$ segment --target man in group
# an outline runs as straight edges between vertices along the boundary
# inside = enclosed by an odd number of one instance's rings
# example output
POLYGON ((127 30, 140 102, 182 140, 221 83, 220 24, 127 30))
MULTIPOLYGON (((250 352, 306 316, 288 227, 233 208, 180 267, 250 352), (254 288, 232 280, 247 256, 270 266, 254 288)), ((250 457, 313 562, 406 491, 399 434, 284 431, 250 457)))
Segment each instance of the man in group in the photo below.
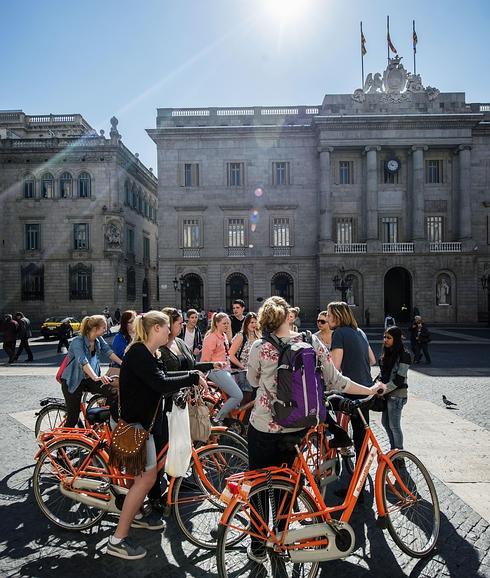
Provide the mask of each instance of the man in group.
POLYGON ((232 336, 234 336, 241 331, 245 314, 244 315, 245 309, 245 305, 244 301, 240 299, 235 299, 232 304, 233 315, 231 317, 231 324, 232 336))
POLYGON ((3 339, 3 348, 8 357, 8 363, 12 363, 15 358, 15 353, 18 325, 17 323, 10 314, 6 314, 2 325, 3 339))
POLYGON ((187 321, 183 325, 181 333, 179 337, 184 340, 193 354, 197 359, 200 354, 202 349, 202 343, 203 339, 202 334, 198 326, 198 320, 199 316, 197 310, 193 309, 189 309, 187 312, 187 321))
POLYGON ((32 337, 32 333, 30 320, 24 316, 23 312, 17 312, 14 316, 18 326, 17 332, 17 336, 20 340, 20 344, 13 360, 15 363, 18 359, 25 348, 28 358, 24 361, 29 362, 33 361, 33 354, 31 349, 29 345, 29 338, 32 337))

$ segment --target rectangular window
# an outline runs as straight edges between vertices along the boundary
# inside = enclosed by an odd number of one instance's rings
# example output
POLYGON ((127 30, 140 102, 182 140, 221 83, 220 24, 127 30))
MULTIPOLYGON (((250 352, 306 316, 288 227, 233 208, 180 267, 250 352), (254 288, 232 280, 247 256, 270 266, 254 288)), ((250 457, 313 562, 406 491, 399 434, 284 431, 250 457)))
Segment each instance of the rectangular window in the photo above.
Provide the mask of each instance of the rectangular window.
POLYGON ((426 184, 443 184, 443 160, 426 160, 426 184))
POLYGON ((244 167, 243 163, 237 162, 232 162, 227 164, 227 186, 234 187, 240 187, 244 185, 244 167))
POLYGON ((384 163, 383 172, 383 183, 386 184, 399 184, 400 180, 399 179, 399 175, 400 175, 399 171, 395 172, 390 172, 392 171, 387 170, 386 166, 384 163))
POLYGON ((354 184, 354 161, 339 161, 339 183, 342 185, 347 185, 354 184))
POLYGON ((144 235, 143 240, 143 257, 145 261, 149 261, 150 259, 150 239, 144 235))
POLYGON ((27 198, 34 198, 35 192, 35 181, 32 179, 26 179, 24 182, 24 197, 27 198))
POLYGON ((241 218, 233 218, 228 220, 228 247, 245 247, 245 219, 241 218))
POLYGON ((126 237, 127 245, 127 253, 130 254, 134 255, 135 251, 134 234, 134 229, 128 226, 127 231, 127 239, 126 237))
POLYGON ((382 235, 382 243, 398 243, 398 218, 394 217, 384 217, 381 219, 382 235))
POLYGON ((74 250, 87 250, 89 247, 89 225, 85 223, 78 223, 74 225, 74 250))
POLYGON ((277 186, 286 185, 290 185, 290 162, 273 162, 273 185, 277 186))
POLYGON ((184 187, 199 187, 199 163, 184 163, 184 187))
POLYGON ((440 243, 444 241, 444 218, 441 216, 428 216, 426 219, 426 227, 427 241, 440 243))
POLYGON ((26 250, 40 250, 40 224, 25 224, 25 246, 26 250))
POLYGON ((195 248, 200 247, 200 224, 198 219, 185 219, 183 222, 183 248, 195 248))
POLYGON ((352 218, 337 218, 336 221, 336 236, 337 244, 352 244, 354 241, 354 223, 352 218))
POLYGON ((31 264, 25 267, 21 267, 21 284, 22 282, 21 298, 23 301, 36 300, 44 300, 44 267, 31 264))
POLYGON ((92 270, 91 266, 75 265, 77 266, 70 266, 70 299, 75 300, 88 300, 92 299, 92 270))
POLYGON ((290 236, 290 218, 274 218, 273 221, 272 241, 274 247, 291 247, 290 236))

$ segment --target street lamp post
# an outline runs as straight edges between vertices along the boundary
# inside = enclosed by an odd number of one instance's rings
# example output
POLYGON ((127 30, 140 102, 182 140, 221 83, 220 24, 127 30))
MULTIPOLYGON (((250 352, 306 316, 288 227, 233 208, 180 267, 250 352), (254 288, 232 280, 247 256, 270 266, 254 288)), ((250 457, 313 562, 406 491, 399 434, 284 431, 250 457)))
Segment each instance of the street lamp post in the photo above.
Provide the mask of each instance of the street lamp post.
POLYGON ((343 266, 338 270, 338 272, 332 280, 333 284, 335 290, 341 292, 341 299, 343 302, 347 302, 347 293, 348 289, 352 287, 352 281, 347 279, 345 276, 345 270, 343 266))
POLYGON ((175 304, 177 308, 177 292, 179 292, 182 294, 185 281, 184 277, 181 275, 178 277, 180 278, 174 277, 173 282, 174 291, 175 295, 175 304))
POLYGON ((488 275, 484 275, 481 277, 481 281, 482 287, 485 292, 486 289, 487 293, 487 324, 490 328, 490 274, 488 275))

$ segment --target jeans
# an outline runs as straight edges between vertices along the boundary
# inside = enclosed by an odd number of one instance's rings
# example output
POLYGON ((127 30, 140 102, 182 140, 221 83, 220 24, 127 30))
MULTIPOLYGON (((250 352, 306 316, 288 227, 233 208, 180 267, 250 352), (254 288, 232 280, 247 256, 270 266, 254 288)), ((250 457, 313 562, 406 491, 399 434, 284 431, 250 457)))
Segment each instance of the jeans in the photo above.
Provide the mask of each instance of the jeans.
POLYGON ((28 356, 28 360, 31 361, 33 360, 33 354, 31 348, 30 348, 28 339, 27 337, 25 338, 21 338, 19 346, 17 351, 15 355, 15 360, 19 358, 23 351, 25 349, 28 356))
POLYGON ((407 398, 393 397, 389 397, 387 400, 387 407, 382 414, 382 424, 388 435, 390 443, 390 449, 403 449, 403 433, 401 427, 401 416, 403 407, 407 402, 407 398))
POLYGON ((415 356, 415 363, 419 363, 422 357, 422 351, 424 355, 427 363, 431 364, 431 359, 429 351, 429 346, 428 342, 417 342, 415 356))
POLYGON ((229 372, 224 370, 211 370, 208 375, 209 379, 216 384, 218 388, 224 391, 228 395, 228 399, 223 405, 217 415, 217 419, 220 420, 227 416, 231 410, 239 406, 243 398, 243 394, 239 387, 229 372))
POLYGON ((234 374, 234 378, 237 384, 240 388, 242 392, 252 392, 253 390, 252 386, 249 383, 246 376, 247 376, 247 372, 245 369, 244 371, 240 370, 234 374))
POLYGON ((87 391, 94 394, 99 394, 100 393, 111 399, 112 392, 110 384, 104 384, 94 381, 90 378, 86 378, 81 382, 76 390, 72 393, 69 392, 66 380, 62 378, 62 392, 64 396, 67 410, 67 416, 64 428, 65 427, 76 427, 79 419, 81 401, 84 391, 87 391))

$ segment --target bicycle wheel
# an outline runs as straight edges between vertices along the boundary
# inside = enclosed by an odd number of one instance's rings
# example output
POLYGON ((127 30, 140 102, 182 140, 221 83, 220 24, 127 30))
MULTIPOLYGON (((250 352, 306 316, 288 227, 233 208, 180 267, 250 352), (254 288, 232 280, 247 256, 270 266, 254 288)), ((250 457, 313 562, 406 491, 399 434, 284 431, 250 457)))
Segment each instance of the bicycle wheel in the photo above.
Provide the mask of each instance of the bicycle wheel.
MULTIPOLYGON (((247 551, 251 544, 250 532, 253 527, 247 504, 238 501, 227 519, 226 525, 220 524, 218 533, 217 554, 218 574, 220 578, 237 578, 248 577, 252 578, 268 576, 286 578, 315 578, 319 570, 319 562, 301 563, 293 563, 288 556, 287 551, 277 552, 273 548, 265 547, 266 559, 264 563, 258 563, 248 558, 247 551)), ((270 490, 266 481, 253 487, 247 500, 252 500, 264 522, 268 523, 272 533, 272 513, 271 501, 273 500, 278 514, 287 515, 287 506, 280 508, 281 504, 289 503, 294 490, 294 483, 285 481, 272 479, 270 490)), ((317 512, 317 507, 313 498, 305 489, 301 489, 295 501, 294 512, 317 512)), ((293 522, 287 530, 298 529, 309 523, 322 521, 317 517, 313 516, 302 522, 293 522)))
POLYGON ((90 409, 96 408, 103 407, 107 406, 107 398, 105 395, 101 394, 94 394, 89 400, 87 403, 86 408, 87 412, 90 409))
MULTIPOLYGON (((207 442, 201 443, 198 445, 201 446, 211 444, 215 444, 236 448, 242 451, 246 454, 248 454, 248 444, 246 439, 240 435, 228 429, 224 430, 216 430, 212 429, 210 436, 207 442)), ((195 447, 197 447, 195 443, 195 447)))
POLYGON ((42 433, 49 431, 56 427, 60 427, 64 422, 66 418, 66 406, 63 404, 49 404, 41 409, 37 417, 34 430, 36 438, 42 433))
POLYGON ((429 473, 420 460, 414 455, 401 449, 392 458, 392 462, 408 491, 404 490, 396 479, 389 465, 384 468, 382 480, 383 494, 383 502, 386 513, 387 528, 392 538, 402 551, 413 557, 420 558, 427 556, 435 547, 440 527, 440 510, 436 491, 429 473))
POLYGON ((62 440, 49 446, 46 451, 41 454, 34 469, 33 476, 33 485, 36 502, 44 515, 53 523, 66 530, 83 530, 91 527, 98 523, 105 515, 106 511, 77 501, 63 494, 60 489, 61 481, 64 477, 72 477, 85 461, 91 452, 93 453, 88 464, 85 465, 85 471, 89 470, 94 473, 83 478, 92 480, 92 485, 103 484, 109 482, 109 478, 102 475, 106 473, 109 474, 108 466, 98 453, 87 443, 74 440, 62 440), (56 462, 56 468, 53 464, 52 460, 56 462))
POLYGON ((226 484, 226 478, 236 473, 248 470, 248 458, 245 453, 235 448, 222 446, 206 448, 199 454, 199 460, 207 480, 211 485, 214 491, 207 486, 199 475, 196 464, 192 462, 188 476, 175 480, 173 492, 174 514, 177 524, 189 542, 201 548, 214 549, 217 543, 217 529, 222 514, 226 505, 218 499, 226 484))

